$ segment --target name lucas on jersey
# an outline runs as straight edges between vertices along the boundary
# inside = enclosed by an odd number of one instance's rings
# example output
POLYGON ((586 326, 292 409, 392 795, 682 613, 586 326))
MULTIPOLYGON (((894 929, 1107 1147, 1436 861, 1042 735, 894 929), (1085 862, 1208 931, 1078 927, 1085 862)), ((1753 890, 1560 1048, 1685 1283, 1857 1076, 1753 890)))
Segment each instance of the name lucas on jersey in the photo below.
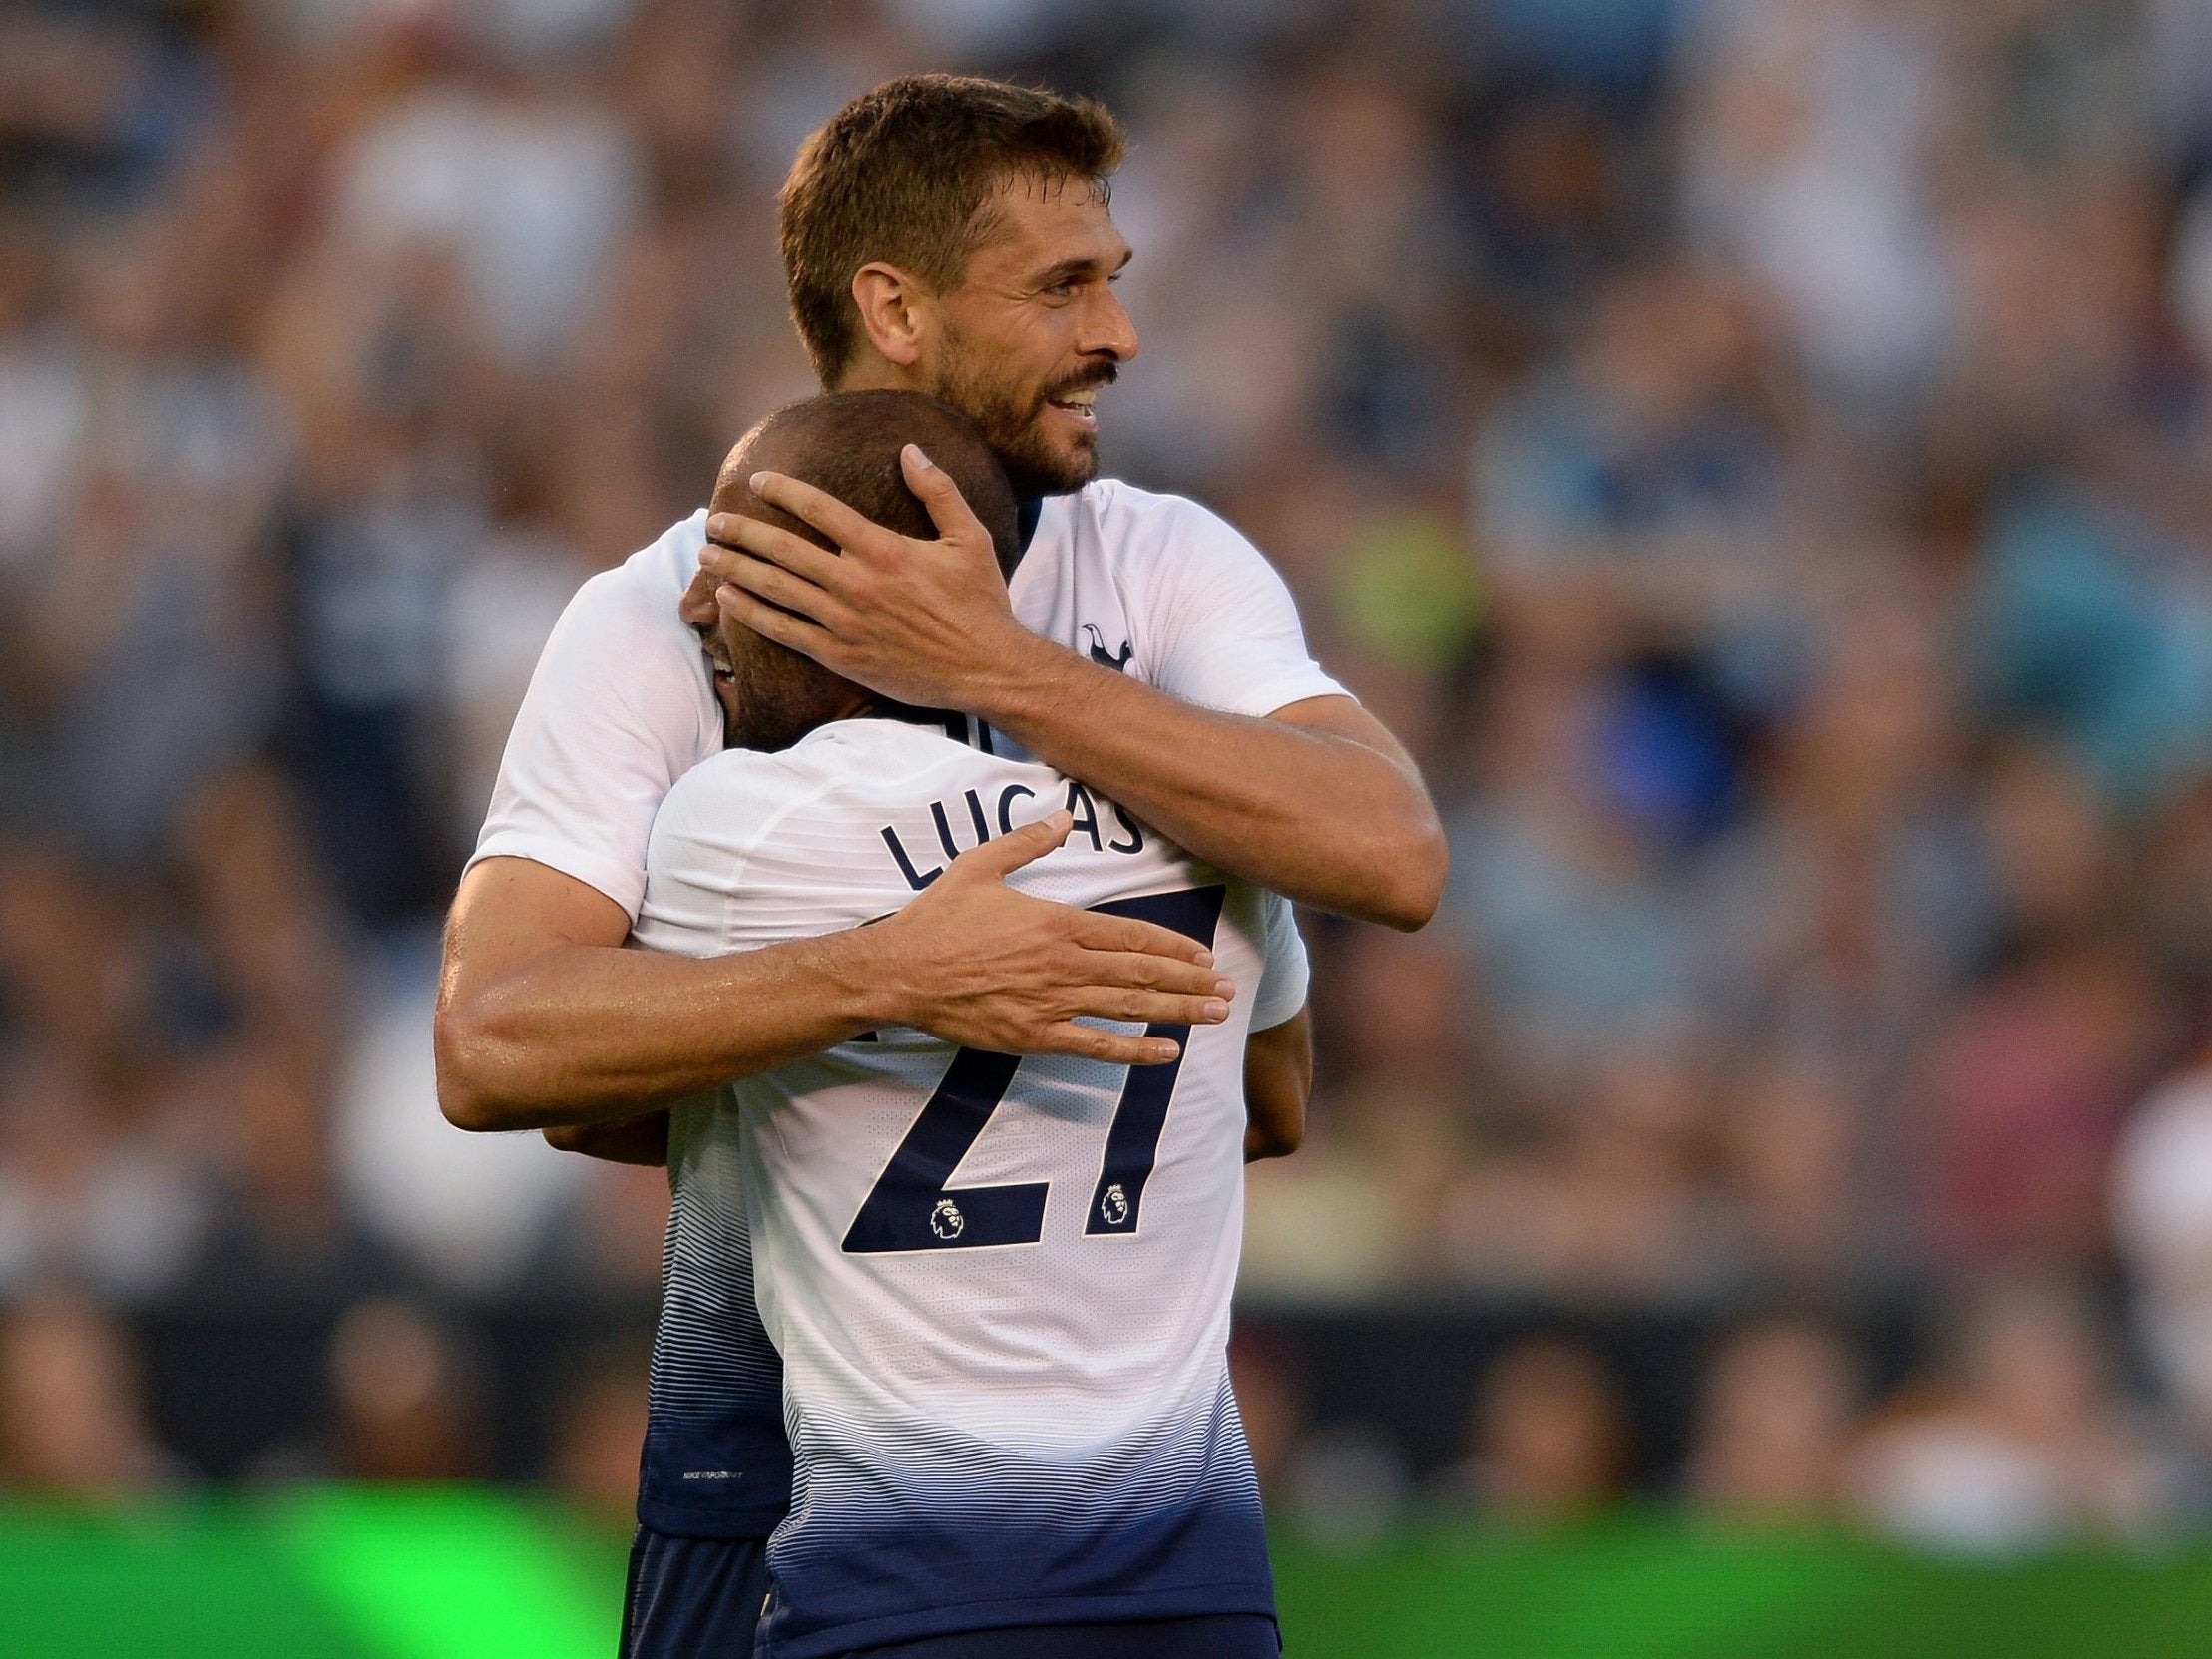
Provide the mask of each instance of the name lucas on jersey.
MULTIPOLYGON (((999 792, 993 811, 987 812, 985 798, 975 789, 964 790, 960 796, 931 802, 929 810, 944 861, 948 863, 969 848, 960 845, 955 825, 965 834, 972 828, 971 847, 1012 831, 1016 804, 1025 799, 1034 800, 1038 792, 1022 784, 1009 784, 999 792)), ((1074 819, 1069 842, 1086 835, 1094 851, 1133 855, 1145 850, 1142 829, 1114 801, 1095 797, 1079 782, 1068 780, 1064 806, 1074 819), (1110 815, 1111 824, 1102 829, 1101 808, 1110 815), (1119 833, 1108 837, 1115 825, 1119 833)), ((918 859, 889 823, 880 827, 879 834, 906 883, 918 893, 944 873, 944 865, 936 862, 936 852, 925 846, 918 859)))

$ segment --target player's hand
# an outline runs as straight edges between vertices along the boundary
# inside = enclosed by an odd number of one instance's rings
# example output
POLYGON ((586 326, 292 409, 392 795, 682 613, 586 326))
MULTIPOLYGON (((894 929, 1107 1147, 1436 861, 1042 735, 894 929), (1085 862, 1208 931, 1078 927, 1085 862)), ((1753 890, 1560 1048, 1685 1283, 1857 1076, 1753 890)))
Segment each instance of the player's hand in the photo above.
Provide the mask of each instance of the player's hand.
POLYGON ((1234 984, 1215 970, 1211 953, 1191 938, 1137 919, 1104 915, 1023 895, 1005 884, 1007 875, 1063 844, 1073 824, 1070 814, 1060 812, 967 851, 905 908, 872 930, 904 988, 901 1022, 963 1046, 1013 1053, 1072 1053, 1123 1064, 1162 1063, 1176 1058, 1180 1047, 1171 1039, 1113 1033, 1076 1022, 1086 1016, 1115 1021, 1190 1026, 1218 1023, 1228 1015, 1234 984))
MULTIPOLYGON (((735 620, 763 636, 790 647, 880 694, 911 704, 981 710, 980 681, 1041 642, 1015 619, 989 534, 948 476, 911 443, 901 452, 904 477, 930 513, 941 539, 922 541, 882 528, 814 486, 771 471, 754 476, 753 491, 761 501, 813 526, 842 550, 834 553, 794 533, 736 513, 710 516, 701 566, 718 581, 717 601, 735 620)), ((686 621, 695 609, 696 587, 686 601, 686 621)))

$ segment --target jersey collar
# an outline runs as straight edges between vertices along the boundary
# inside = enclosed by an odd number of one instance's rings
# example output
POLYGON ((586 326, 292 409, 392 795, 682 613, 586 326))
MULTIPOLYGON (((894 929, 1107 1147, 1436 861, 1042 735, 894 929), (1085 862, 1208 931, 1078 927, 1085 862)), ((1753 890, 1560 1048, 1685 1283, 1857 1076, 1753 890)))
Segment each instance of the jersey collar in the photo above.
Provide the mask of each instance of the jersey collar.
POLYGON ((853 718, 891 719, 940 732, 956 741, 985 753, 996 753, 991 727, 979 718, 956 710, 927 708, 879 698, 874 704, 853 718))

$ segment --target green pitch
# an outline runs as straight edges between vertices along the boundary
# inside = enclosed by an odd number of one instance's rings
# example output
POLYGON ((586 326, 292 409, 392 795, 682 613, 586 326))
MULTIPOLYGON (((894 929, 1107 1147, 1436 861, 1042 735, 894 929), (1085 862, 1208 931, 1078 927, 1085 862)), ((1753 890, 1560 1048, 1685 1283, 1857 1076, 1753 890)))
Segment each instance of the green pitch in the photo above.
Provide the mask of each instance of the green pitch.
POLYGON ((550 1509, 481 1490, 312 1488, 264 1497, 236 1497, 110 1509, 0 1502, 0 1653, 15 1659, 236 1659, 259 1654, 305 1659, 608 1659, 614 1650, 627 1537, 578 1525, 550 1509))
MULTIPOLYGON (((1539 1535, 1434 1529, 1347 1553, 1287 1540, 1276 1551, 1289 1659, 2161 1659, 2212 1654, 2212 1548, 2151 1558, 2090 1551, 1995 1567, 1930 1559, 1839 1536, 1723 1534, 1655 1512, 1598 1528, 1539 1535)), ((535 1501, 483 1490, 313 1488, 104 1509, 0 1499, 0 1653, 11 1659, 612 1659, 627 1537, 535 1501)))
POLYGON ((2159 1561, 2087 1552, 1999 1566, 1936 1559, 1838 1535, 1724 1535, 1656 1514, 1589 1530, 1541 1536, 1454 1530, 1398 1539, 1372 1552, 1331 1554, 1285 1542, 1276 1548, 1279 1595, 1288 1659, 2169 1659, 2212 1654, 2212 1553, 2200 1547, 2159 1561))

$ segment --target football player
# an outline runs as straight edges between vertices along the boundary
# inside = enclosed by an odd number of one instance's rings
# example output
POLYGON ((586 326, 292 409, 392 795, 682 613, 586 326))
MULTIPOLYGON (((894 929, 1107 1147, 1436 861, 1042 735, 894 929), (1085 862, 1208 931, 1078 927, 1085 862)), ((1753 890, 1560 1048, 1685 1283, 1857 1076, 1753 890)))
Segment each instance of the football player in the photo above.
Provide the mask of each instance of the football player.
MULTIPOLYGON (((729 1401, 771 1376, 762 1331, 782 1358, 781 1406, 795 1459, 792 1509, 767 1550, 776 1588, 761 1651, 781 1659, 935 1652, 957 1635, 960 1653, 1272 1656, 1278 1649, 1259 1500, 1225 1366, 1247 1138, 1294 1145, 1308 1076, 1304 956, 1285 901, 1190 858, 1113 801, 1039 763, 997 755, 968 719, 890 702, 723 618, 706 639, 734 747, 679 778, 655 821, 638 942, 692 957, 760 949, 894 918, 968 850, 1038 833, 1061 845, 1014 875, 1026 891, 1107 915, 1142 918, 1198 941, 1245 991, 1217 1025, 1148 1027, 1181 1046, 1173 1063, 1132 1067, 1073 1056, 1019 1058, 892 1028, 740 1080, 674 1108, 668 1150, 673 1199, 647 1461, 648 1491, 669 1501, 729 1479, 760 1448, 733 1437, 729 1401)), ((760 467, 802 478, 886 524, 923 515, 899 477, 902 445, 916 437, 1012 556, 1016 504, 981 436, 950 411, 912 393, 864 392, 821 398, 771 415, 733 451, 713 503, 774 520, 747 483, 760 467)), ((637 1631, 664 1629, 713 1573, 714 1544, 649 1545, 632 1602, 637 1631)))
MULTIPOLYGON (((978 80, 911 76, 864 94, 807 143, 784 190, 782 241, 795 318, 826 385, 931 391, 976 419, 1024 492, 1021 566, 1005 583, 986 534, 945 473, 908 458, 905 478, 930 508, 936 538, 887 531, 797 480, 768 478, 759 498, 827 531, 841 558, 761 515, 695 515, 580 591, 550 640, 514 730, 486 827, 449 919, 437 1041, 440 1101, 452 1121, 476 1129, 609 1124, 887 1026, 918 1028, 968 1048, 1163 1064, 1182 1050, 1165 1031, 1217 1021, 1229 987, 1202 946, 1146 920, 1051 904, 1003 885, 1022 833, 967 852, 891 923, 700 960, 624 949, 643 892, 649 825, 674 779, 721 748, 723 712, 689 626, 731 618, 886 696, 970 714, 976 738, 1078 775, 1216 868, 1325 909, 1408 928, 1426 920, 1442 892, 1444 839, 1414 766, 1389 734, 1310 659, 1289 594, 1249 542, 1197 504, 1094 478, 1099 393, 1138 346, 1110 283, 1127 251, 1111 221, 1106 188, 1123 141, 1098 105, 978 80), (1085 1013, 1145 1022, 1136 1033, 1077 1021, 1085 1013)), ((755 1543, 782 1511, 781 1466, 765 1455, 724 1480, 694 1482, 681 1509, 641 1501, 652 1534, 755 1543)), ((758 1575, 730 1565, 730 1604, 758 1575)), ((664 1126, 648 1118, 643 1155, 653 1156, 664 1126)))

